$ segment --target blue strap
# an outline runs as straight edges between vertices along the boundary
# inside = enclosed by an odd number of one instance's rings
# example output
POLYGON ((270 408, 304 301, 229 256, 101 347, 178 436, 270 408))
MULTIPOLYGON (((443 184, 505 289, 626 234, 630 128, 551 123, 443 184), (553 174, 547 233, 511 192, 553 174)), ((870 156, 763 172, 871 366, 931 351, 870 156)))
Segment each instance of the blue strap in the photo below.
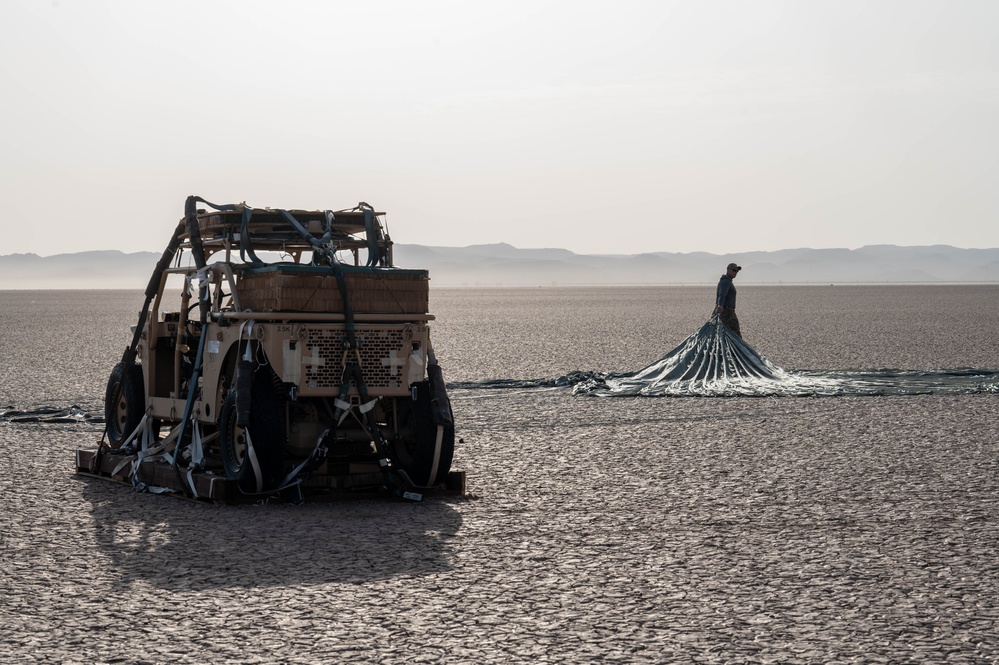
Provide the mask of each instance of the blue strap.
POLYGON ((372 207, 368 204, 364 202, 359 202, 358 207, 363 209, 364 213, 364 222, 367 244, 368 256, 366 265, 370 267, 380 264, 382 260, 379 243, 381 239, 381 235, 374 222, 374 212, 372 207))
POLYGON ((321 249, 332 240, 332 213, 326 210, 327 220, 327 227, 322 238, 317 238, 310 233, 295 217, 285 210, 278 210, 282 217, 305 239, 316 249, 321 249))
POLYGON ((252 265, 264 265, 265 262, 259 259, 256 255, 253 248, 249 226, 253 210, 250 206, 246 206, 243 210, 241 221, 240 234, 240 257, 242 261, 246 262, 248 256, 252 265))

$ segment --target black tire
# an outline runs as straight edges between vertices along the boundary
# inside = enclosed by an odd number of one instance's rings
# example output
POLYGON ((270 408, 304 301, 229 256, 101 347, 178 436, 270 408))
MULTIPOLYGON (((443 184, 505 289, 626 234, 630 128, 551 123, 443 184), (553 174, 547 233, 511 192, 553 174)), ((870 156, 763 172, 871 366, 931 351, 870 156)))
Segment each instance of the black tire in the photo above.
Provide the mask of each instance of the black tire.
POLYGON ((286 431, 284 405, 278 396, 268 375, 272 372, 269 368, 260 368, 255 372, 251 387, 250 420, 247 428, 240 427, 237 423, 236 394, 235 386, 227 392, 219 416, 221 458, 226 477, 235 481, 243 492, 252 493, 257 492, 257 477, 247 451, 245 429, 250 431, 253 448, 262 476, 261 492, 275 490, 282 477, 286 431))
POLYGON ((105 421, 108 440, 111 448, 116 450, 130 436, 139 424, 145 411, 145 403, 142 370, 140 365, 119 362, 112 370, 106 389, 105 400, 105 421))
POLYGON ((417 397, 416 401, 409 399, 397 399, 396 403, 404 422, 393 445, 393 450, 397 462, 414 484, 420 487, 432 487, 440 484, 447 479, 453 458, 455 441, 455 432, 453 422, 436 425, 432 414, 431 391, 429 381, 423 381, 415 385, 417 397), (435 460, 437 453, 438 426, 441 436, 439 457, 435 460))

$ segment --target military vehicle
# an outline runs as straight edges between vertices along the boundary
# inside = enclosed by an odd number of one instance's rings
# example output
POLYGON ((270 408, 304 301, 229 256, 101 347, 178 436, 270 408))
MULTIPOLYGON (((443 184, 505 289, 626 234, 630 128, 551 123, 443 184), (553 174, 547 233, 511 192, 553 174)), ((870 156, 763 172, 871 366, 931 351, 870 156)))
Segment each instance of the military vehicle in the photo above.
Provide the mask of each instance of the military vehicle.
POLYGON ((299 502, 313 496, 385 491, 409 499, 420 499, 426 490, 447 484, 455 445, 454 416, 430 338, 429 276, 426 271, 395 267, 385 215, 365 203, 338 211, 253 208, 246 204, 216 205, 193 195, 145 289, 145 299, 129 345, 110 373, 105 400, 106 431, 98 453, 78 458, 78 469, 129 480, 141 489, 166 488, 199 498, 280 497, 299 502))

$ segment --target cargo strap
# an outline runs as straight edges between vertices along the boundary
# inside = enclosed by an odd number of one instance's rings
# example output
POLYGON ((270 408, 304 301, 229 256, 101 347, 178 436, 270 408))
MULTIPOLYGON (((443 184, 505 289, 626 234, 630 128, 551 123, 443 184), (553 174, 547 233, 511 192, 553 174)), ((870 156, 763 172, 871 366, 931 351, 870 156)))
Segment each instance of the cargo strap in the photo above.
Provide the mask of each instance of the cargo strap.
MULTIPOLYGON (((189 388, 183 417, 179 425, 178 440, 178 449, 183 446, 183 437, 187 422, 192 419, 193 408, 193 404, 198 391, 198 381, 203 361, 205 345, 208 335, 207 328, 203 328, 202 333, 199 338, 198 348, 195 361, 189 381, 189 388)), ((174 457, 172 464, 177 469, 177 458, 179 455, 174 457)))
MULTIPOLYGON (((246 451, 245 453, 253 471, 255 480, 255 493, 260 494, 263 490, 263 476, 259 461, 252 441, 252 437, 250 432, 249 421, 243 425, 243 429, 246 441, 246 451)), ((243 322, 240 327, 239 336, 237 340, 237 346, 242 340, 245 331, 247 340, 243 356, 243 360, 247 362, 253 363, 253 354, 251 340, 255 321, 251 319, 243 322)))
POLYGON ((327 438, 331 435, 331 430, 327 429, 318 437, 314 448, 311 454, 289 472, 279 485, 277 491, 281 491, 289 488, 293 486, 300 485, 308 475, 322 464, 326 459, 328 452, 327 438))
POLYGON ((186 478, 191 489, 193 497, 198 497, 198 493, 194 479, 194 472, 204 470, 206 463, 204 453, 204 441, 202 436, 200 424, 192 416, 192 442, 190 447, 191 455, 191 459, 188 464, 186 478))
POLYGON ((370 435, 379 455, 379 467, 386 486, 395 496, 414 501, 422 500, 422 494, 412 491, 415 486, 406 473, 397 463, 391 447, 377 423, 367 415, 378 402, 378 398, 370 399, 360 370, 359 363, 347 362, 347 356, 349 349, 345 349, 343 374, 339 397, 335 402, 336 409, 334 417, 338 427, 349 414, 354 414, 354 418, 370 435), (350 389, 352 379, 359 394, 361 404, 356 407, 358 413, 354 413, 354 407, 346 399, 350 389))
POLYGON ((380 242, 382 239, 379 227, 375 224, 374 217, 374 209, 368 204, 364 202, 359 202, 358 207, 363 209, 364 213, 364 222, 368 255, 366 265, 369 267, 376 266, 383 263, 383 258, 380 251, 380 242))
POLYGON ((207 327, 210 304, 205 253, 197 221, 196 203, 200 201, 220 210, 234 210, 235 206, 218 206, 198 197, 189 196, 185 205, 185 221, 199 280, 199 297, 201 330, 196 357, 189 382, 189 388, 183 416, 180 422, 177 440, 177 454, 173 457, 172 464, 180 479, 181 474, 176 462, 184 445, 184 434, 187 423, 192 417, 193 404, 198 391, 198 380, 201 372, 207 336, 207 327))
POLYGON ((118 475, 126 466, 130 467, 128 475, 134 488, 138 491, 148 491, 156 493, 168 492, 173 490, 148 485, 139 480, 138 469, 140 464, 147 461, 170 460, 170 453, 175 447, 177 439, 177 429, 161 441, 155 441, 152 429, 152 418, 147 412, 142 418, 136 428, 119 448, 117 452, 129 454, 112 471, 111 476, 118 475))
POLYGON ((332 230, 333 214, 330 210, 325 211, 325 227, 323 236, 317 238, 308 231, 295 217, 285 210, 278 210, 281 216, 306 240, 312 245, 315 250, 321 250, 329 246, 332 240, 332 230))
POLYGON ((244 433, 246 441, 246 455, 250 463, 254 473, 255 480, 256 494, 262 493, 263 489, 263 478, 262 471, 253 446, 249 426, 244 428, 244 433))
MULTIPOLYGON (((173 489, 148 485, 139 479, 138 470, 140 465, 147 462, 164 461, 171 465, 180 453, 176 448, 181 432, 180 426, 175 427, 163 440, 157 440, 152 430, 153 419, 147 412, 142 418, 136 428, 115 452, 126 455, 110 473, 114 477, 130 466, 128 475, 136 491, 147 491, 155 493, 173 492, 173 489)), ((209 441, 217 437, 216 433, 204 438, 199 422, 192 418, 191 426, 192 440, 190 448, 191 458, 187 466, 186 481, 191 490, 191 495, 195 498, 199 497, 194 480, 194 473, 205 468, 204 446, 209 441)))
POLYGON ((252 216, 253 210, 250 206, 245 206, 242 212, 241 222, 240 237, 239 241, 240 245, 240 257, 242 261, 247 262, 247 255, 249 258, 249 262, 253 265, 264 265, 265 262, 259 259, 254 251, 249 230, 249 223, 252 216))

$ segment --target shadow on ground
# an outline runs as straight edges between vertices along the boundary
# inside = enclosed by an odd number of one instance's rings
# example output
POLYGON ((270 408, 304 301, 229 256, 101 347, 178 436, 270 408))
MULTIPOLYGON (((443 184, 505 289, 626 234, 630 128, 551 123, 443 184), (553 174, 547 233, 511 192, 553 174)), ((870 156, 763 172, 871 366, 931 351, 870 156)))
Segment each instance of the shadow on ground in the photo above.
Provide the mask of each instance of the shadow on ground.
POLYGON ((332 582, 359 583, 405 576, 433 575, 450 570, 450 541, 461 527, 462 517, 453 505, 457 498, 431 498, 415 504, 391 499, 308 504, 302 506, 278 505, 218 506, 176 500, 171 497, 137 493, 129 488, 93 478, 79 477, 82 496, 92 507, 95 542, 118 577, 115 586, 120 591, 139 581, 168 590, 277 586, 332 582))

